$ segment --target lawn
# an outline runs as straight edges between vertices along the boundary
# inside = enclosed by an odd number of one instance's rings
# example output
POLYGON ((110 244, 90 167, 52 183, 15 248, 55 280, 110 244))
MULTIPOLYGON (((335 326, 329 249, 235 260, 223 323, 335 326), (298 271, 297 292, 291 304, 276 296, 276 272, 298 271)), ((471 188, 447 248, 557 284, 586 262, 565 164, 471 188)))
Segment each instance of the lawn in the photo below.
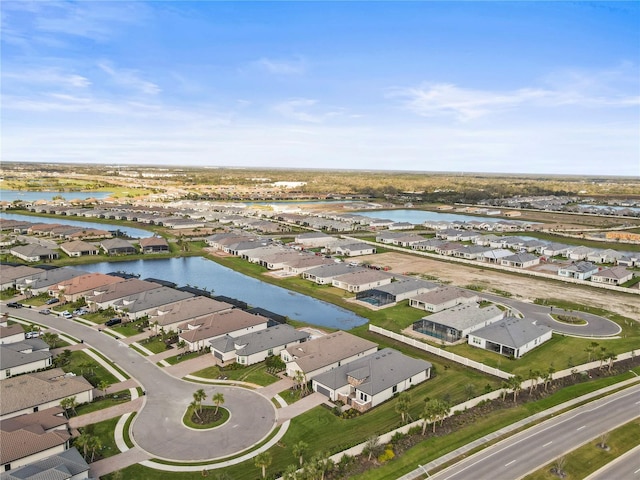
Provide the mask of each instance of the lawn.
POLYGON ((76 407, 76 412, 78 416, 96 411, 107 408, 130 401, 131 398, 129 390, 122 390, 103 397, 98 397, 92 402, 76 407))
POLYGON ((205 353, 197 351, 182 353, 163 359, 171 365, 174 365, 200 356, 205 354, 205 353))
POLYGON ((125 337, 130 337, 144 332, 145 328, 144 327, 146 320, 135 320, 137 321, 123 323, 109 328, 114 331, 125 337))
MULTIPOLYGON (((91 424, 81 428, 81 432, 90 434, 99 438, 102 445, 102 448, 96 454, 96 461, 98 457, 107 458, 119 454, 120 452, 116 445, 114 435, 115 428, 118 421, 119 417, 114 418, 93 424, 91 424)), ((82 449, 79 448, 80 453, 82 454, 82 449)))
POLYGON ((265 362, 260 363, 245 367, 235 364, 233 368, 229 367, 222 369, 218 366, 213 366, 191 373, 195 376, 211 379, 218 379, 224 376, 228 380, 242 381, 264 386, 274 383, 280 379, 278 377, 267 372, 265 362))
POLYGON ((138 342, 142 346, 147 349, 151 351, 155 354, 165 352, 169 347, 163 341, 161 336, 157 336, 152 338, 138 342))
MULTIPOLYGON (((293 419, 289 429, 281 441, 269 451, 274 459, 266 474, 272 475, 283 470, 295 461, 290 447, 301 440, 309 445, 307 457, 319 451, 327 450, 333 453, 341 450, 347 446, 359 443, 370 435, 386 432, 400 425, 400 416, 395 411, 395 402, 390 401, 361 416, 347 420, 336 417, 325 407, 317 407, 293 419)), ((615 377, 608 377, 571 386, 539 401, 497 411, 479 419, 474 424, 448 435, 436 438, 427 436, 425 440, 388 464, 378 467, 358 476, 358 480, 394 480, 403 474, 415 469, 417 464, 425 464, 455 449, 512 423, 581 395, 630 378, 631 374, 627 372, 615 377)), ((259 471, 252 460, 220 470, 235 480, 254 480, 259 477, 259 471)), ((150 480, 163 480, 168 473, 137 465, 123 469, 121 478, 125 480, 143 478, 150 480)), ((411 415, 416 417, 418 408, 422 405, 422 397, 429 394, 430 380, 411 390, 411 415)), ((179 480, 195 480, 203 477, 201 472, 187 473, 172 473, 170 477, 179 480)), ((113 474, 103 478, 111 480, 115 478, 113 474)), ((430 393, 431 399, 438 396, 430 393)), ((211 471, 215 478, 216 470, 211 471)))
MULTIPOLYGON (((640 434, 640 419, 636 419, 610 432, 605 441, 610 450, 605 450, 597 446, 601 440, 600 436, 564 456, 565 464, 563 469, 566 474, 565 480, 583 479, 603 466, 619 457, 637 445, 640 434)), ((550 472, 551 468, 555 466, 555 461, 525 477, 525 480, 551 480, 559 478, 550 472)))
MULTIPOLYGON (((67 363, 60 366, 66 372, 72 372, 79 376, 84 376, 93 386, 98 386, 102 380, 110 384, 118 383, 117 379, 101 365, 95 360, 85 353, 81 351, 71 351, 67 363)), ((58 355, 60 356, 64 356, 64 352, 58 355)))

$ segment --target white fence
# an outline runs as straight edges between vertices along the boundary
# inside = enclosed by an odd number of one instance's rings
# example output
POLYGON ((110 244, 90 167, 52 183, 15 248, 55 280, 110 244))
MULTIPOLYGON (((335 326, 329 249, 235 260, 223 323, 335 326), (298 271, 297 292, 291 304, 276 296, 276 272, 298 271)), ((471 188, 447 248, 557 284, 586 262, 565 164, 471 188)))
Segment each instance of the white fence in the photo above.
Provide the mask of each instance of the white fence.
POLYGON ((513 375, 495 368, 445 350, 441 348, 434 347, 421 341, 401 334, 395 333, 369 323, 369 330, 393 339, 447 359, 475 369, 504 379, 508 379, 513 375))

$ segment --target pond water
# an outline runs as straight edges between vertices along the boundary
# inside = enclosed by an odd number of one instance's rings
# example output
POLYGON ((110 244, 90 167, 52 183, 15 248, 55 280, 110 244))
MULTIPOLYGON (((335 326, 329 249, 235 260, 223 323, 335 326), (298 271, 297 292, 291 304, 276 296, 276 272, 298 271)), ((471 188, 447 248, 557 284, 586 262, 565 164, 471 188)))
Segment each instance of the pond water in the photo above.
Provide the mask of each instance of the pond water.
MULTIPOLYGON (((421 224, 427 221, 437 221, 452 222, 457 221, 461 222, 480 221, 491 222, 504 221, 505 219, 498 217, 494 217, 476 216, 460 214, 434 212, 421 210, 405 209, 392 210, 360 211, 359 214, 363 216, 379 219, 388 219, 397 222, 406 222, 414 224, 421 224)), ((516 221, 510 220, 516 223, 516 221)))
POLYGON ((209 290, 215 295, 222 295, 241 300, 253 307, 259 307, 290 318, 314 325, 347 330, 366 323, 368 320, 340 307, 252 278, 202 257, 189 257, 183 258, 126 261, 122 262, 104 262, 80 266, 84 270, 101 273, 124 272, 139 275, 141 279, 153 278, 171 281, 179 286, 191 286, 209 290))
POLYGON ((11 202, 18 200, 29 202, 41 200, 50 201, 59 196, 68 201, 73 200, 85 200, 89 198, 102 199, 110 197, 113 192, 72 192, 50 191, 34 191, 10 190, 0 189, 0 200, 11 202))
POLYGON ((153 233, 145 230, 126 226, 103 223, 89 222, 64 218, 55 218, 34 216, 8 213, 2 212, 0 214, 0 218, 21 221, 36 223, 61 224, 86 228, 92 228, 112 231, 116 230, 120 230, 122 233, 131 238, 144 238, 151 237, 153 233))
POLYGON ((584 208, 592 208, 600 210, 610 210, 615 211, 628 210, 636 212, 640 212, 640 207, 630 207, 616 206, 602 205, 584 204, 580 204, 577 206, 584 208))

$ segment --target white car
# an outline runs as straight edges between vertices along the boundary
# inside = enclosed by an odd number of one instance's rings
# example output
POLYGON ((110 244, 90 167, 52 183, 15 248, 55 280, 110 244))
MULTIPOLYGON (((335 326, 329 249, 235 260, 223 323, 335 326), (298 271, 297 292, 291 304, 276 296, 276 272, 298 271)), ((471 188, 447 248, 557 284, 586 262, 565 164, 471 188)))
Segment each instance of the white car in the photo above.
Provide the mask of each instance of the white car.
POLYGON ((68 310, 64 310, 66 311, 61 312, 60 316, 66 319, 72 319, 73 317, 73 316, 68 310))

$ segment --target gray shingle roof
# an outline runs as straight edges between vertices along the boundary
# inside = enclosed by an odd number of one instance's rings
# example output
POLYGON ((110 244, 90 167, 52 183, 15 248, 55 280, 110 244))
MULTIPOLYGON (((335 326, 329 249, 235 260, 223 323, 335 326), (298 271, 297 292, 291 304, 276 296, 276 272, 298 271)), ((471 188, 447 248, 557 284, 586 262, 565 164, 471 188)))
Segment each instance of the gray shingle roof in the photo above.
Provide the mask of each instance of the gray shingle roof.
POLYGON ((346 385, 348 381, 348 376, 363 382, 356 388, 370 395, 375 395, 421 372, 431 368, 432 364, 426 361, 407 356, 393 349, 386 348, 319 375, 314 378, 315 381, 333 389, 346 385))
POLYGON ((490 341, 496 343, 517 349, 538 338, 551 330, 549 327, 534 324, 531 320, 524 318, 507 317, 507 318, 477 330, 473 332, 473 336, 482 338, 490 341))
POLYGON ((89 466, 77 449, 73 447, 59 454, 51 456, 22 467, 0 474, 0 480, 67 480, 72 478, 73 476, 89 470, 89 466))
POLYGON ((242 346, 236 351, 237 355, 247 356, 267 350, 303 340, 310 337, 309 333, 297 330, 289 325, 279 325, 240 336, 235 339, 235 345, 242 346))

